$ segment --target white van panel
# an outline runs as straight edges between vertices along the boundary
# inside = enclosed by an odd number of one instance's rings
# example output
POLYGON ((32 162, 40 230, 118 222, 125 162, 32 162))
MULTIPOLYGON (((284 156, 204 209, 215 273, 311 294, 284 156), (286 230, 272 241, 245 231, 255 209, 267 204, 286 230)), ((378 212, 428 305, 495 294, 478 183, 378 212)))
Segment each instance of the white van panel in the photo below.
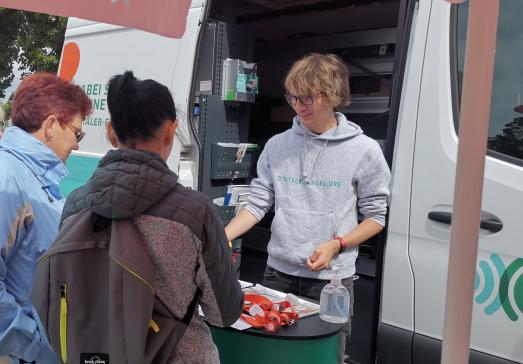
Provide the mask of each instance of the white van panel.
POLYGON ((90 156, 102 156, 112 148, 106 138, 105 123, 110 119, 106 101, 107 81, 114 75, 131 69, 138 79, 153 79, 169 87, 173 95, 180 121, 179 133, 181 138, 176 142, 167 164, 178 173, 181 144, 180 139, 190 144, 191 138, 186 120, 194 57, 203 1, 193 1, 188 15, 186 31, 181 39, 173 39, 134 29, 73 18, 69 18, 64 45, 74 41, 80 49, 80 63, 73 80, 77 84, 83 87, 93 102, 94 110, 92 115, 85 120, 83 127, 87 134, 80 144, 80 152, 90 156))
MULTIPOLYGON (((458 139, 455 131, 452 106, 449 32, 450 6, 442 1, 433 1, 427 41, 427 50, 423 70, 412 180, 412 202, 410 231, 411 235, 410 252, 415 280, 415 332, 426 336, 441 339, 443 331, 450 234, 450 225, 429 220, 427 216, 430 211, 452 211, 458 139)), ((506 266, 522 255, 521 239, 523 228, 517 206, 523 206, 523 168, 494 158, 486 158, 482 206, 482 218, 496 218, 503 222, 503 229, 497 233, 481 230, 479 241, 478 264, 487 264, 493 273, 493 292, 484 303, 478 303, 477 294, 485 290, 485 280, 478 265, 477 285, 472 319, 471 348, 489 354, 518 362, 523 362, 523 334, 521 323, 522 317, 511 321, 503 309, 487 309, 496 299, 500 280, 494 262, 498 258, 506 266)), ((512 307, 517 307, 512 296, 512 307)), ((513 285, 509 292, 515 292, 513 285)))
POLYGON ((96 33, 120 29, 127 30, 134 30, 117 25, 112 24, 100 23, 88 20, 76 18, 69 18, 68 21, 67 28, 65 36, 66 37, 65 41, 67 42, 69 38, 85 35, 89 35, 91 36, 96 33))
POLYGON ((81 27, 87 25, 94 24, 98 23, 97 22, 90 20, 73 17, 69 17, 68 19, 67 26, 67 31, 68 31, 73 28, 81 27))
POLYGON ((421 93, 418 127, 416 138, 417 147, 414 164, 413 205, 411 216, 411 239, 410 251, 416 283, 415 309, 416 332, 441 339, 443 329, 446 289, 446 279, 448 264, 448 246, 450 238, 449 226, 430 223, 427 217, 428 211, 451 211, 453 200, 453 184, 457 151, 457 138, 454 131, 452 108, 452 97, 450 85, 449 25, 450 17, 450 8, 447 4, 443 6, 437 1, 433 3, 431 19, 439 19, 430 23, 427 41, 427 52, 423 72, 423 81, 421 93), (428 184, 421 184, 421 178, 426 179, 430 174, 435 180, 428 184))
POLYGON ((395 144, 395 149, 392 170, 394 171, 392 181, 388 235, 385 253, 382 290, 381 322, 412 331, 414 330, 414 283, 410 259, 408 252, 409 238, 409 214, 411 202, 410 194, 415 137, 418 104, 427 29, 430 12, 430 2, 423 2, 414 14, 404 80, 404 86, 401 97, 403 101, 400 106, 395 144))

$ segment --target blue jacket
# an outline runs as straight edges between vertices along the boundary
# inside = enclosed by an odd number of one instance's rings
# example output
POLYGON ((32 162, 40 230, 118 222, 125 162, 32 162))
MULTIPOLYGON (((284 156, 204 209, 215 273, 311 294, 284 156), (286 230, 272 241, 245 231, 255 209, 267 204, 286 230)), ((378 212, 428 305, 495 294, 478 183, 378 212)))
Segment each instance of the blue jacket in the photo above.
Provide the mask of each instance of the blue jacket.
POLYGON ((50 247, 57 235, 60 218, 64 202, 59 190, 59 182, 68 174, 64 164, 51 149, 28 133, 17 127, 9 127, 0 140, 0 356, 8 356, 17 364, 19 358, 26 362, 47 363, 59 363, 48 342, 37 314, 30 300, 30 294, 35 274, 37 262, 41 255, 50 247))

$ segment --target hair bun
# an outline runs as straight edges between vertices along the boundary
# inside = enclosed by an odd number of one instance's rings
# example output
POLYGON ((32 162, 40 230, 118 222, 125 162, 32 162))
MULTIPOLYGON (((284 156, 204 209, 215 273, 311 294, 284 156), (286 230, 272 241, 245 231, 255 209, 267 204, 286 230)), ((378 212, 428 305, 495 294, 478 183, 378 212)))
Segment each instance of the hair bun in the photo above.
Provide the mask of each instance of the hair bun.
POLYGON ((134 94, 136 90, 136 84, 138 81, 134 75, 132 71, 126 71, 126 72, 119 76, 118 82, 117 82, 118 93, 120 96, 134 94))
POLYGON ((140 80, 135 77, 132 71, 127 71, 122 74, 113 76, 109 82, 107 101, 108 108, 111 115, 111 121, 120 142, 125 143, 130 140, 136 141, 150 139, 154 134, 156 129, 160 126, 167 120, 173 121, 176 120, 176 109, 169 89, 165 86, 153 80, 140 80))

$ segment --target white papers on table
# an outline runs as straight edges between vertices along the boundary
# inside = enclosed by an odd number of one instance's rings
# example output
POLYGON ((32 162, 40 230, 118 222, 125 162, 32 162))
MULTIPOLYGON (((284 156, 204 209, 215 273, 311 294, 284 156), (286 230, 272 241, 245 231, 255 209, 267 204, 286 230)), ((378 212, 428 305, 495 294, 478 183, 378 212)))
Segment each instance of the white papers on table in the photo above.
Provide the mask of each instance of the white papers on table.
POLYGON ((252 287, 253 285, 253 283, 240 280, 237 281, 240 283, 242 289, 249 287, 252 287))
POLYGON ((236 329, 239 330, 244 330, 249 328, 252 327, 252 326, 240 318, 237 321, 231 325, 231 327, 236 329))
POLYGON ((274 302, 280 302, 286 300, 291 302, 293 309, 298 313, 300 318, 310 316, 319 313, 320 309, 319 305, 293 295, 271 289, 257 283, 254 287, 248 287, 244 289, 244 293, 248 293, 261 294, 269 299, 274 302))

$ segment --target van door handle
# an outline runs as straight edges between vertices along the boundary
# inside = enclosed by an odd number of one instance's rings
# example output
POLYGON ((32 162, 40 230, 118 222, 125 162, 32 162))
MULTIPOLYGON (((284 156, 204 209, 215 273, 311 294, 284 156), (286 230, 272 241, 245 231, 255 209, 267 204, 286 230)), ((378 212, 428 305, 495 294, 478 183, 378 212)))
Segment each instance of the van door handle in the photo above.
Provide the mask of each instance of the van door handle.
MULTIPOLYGON (((503 226, 502 222, 496 219, 490 218, 485 218, 480 220, 480 228, 492 232, 498 232, 502 230, 503 226)), ((428 218, 433 221, 444 223, 450 225, 452 220, 452 213, 448 212, 434 211, 430 211, 428 214, 428 218)))
POLYGON ((428 214, 428 219, 434 221, 443 223, 451 225, 452 216, 452 213, 448 212, 434 211, 430 211, 428 214))

